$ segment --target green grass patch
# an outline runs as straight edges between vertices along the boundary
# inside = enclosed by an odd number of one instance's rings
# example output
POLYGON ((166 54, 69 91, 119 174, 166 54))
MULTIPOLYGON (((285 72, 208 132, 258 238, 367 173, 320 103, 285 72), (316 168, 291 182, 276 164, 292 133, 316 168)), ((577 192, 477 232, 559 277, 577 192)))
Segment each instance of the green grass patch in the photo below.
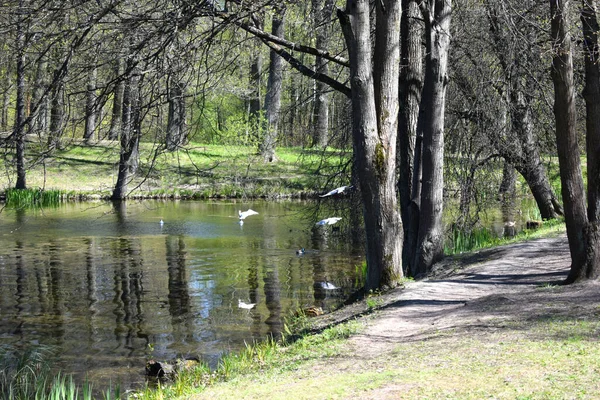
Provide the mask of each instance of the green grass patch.
POLYGON ((479 228, 467 233, 457 230, 451 231, 450 238, 445 241, 444 254, 449 255, 458 254, 466 252, 508 244, 557 235, 566 231, 566 228, 563 219, 545 220, 539 229, 526 229, 518 233, 512 237, 500 237, 495 234, 488 228, 479 228))
POLYGON ((6 206, 13 208, 49 207, 56 206, 68 195, 64 191, 60 190, 25 189, 7 189, 5 193, 6 201, 6 206))
MULTIPOLYGON (((298 148, 277 148, 275 162, 265 163, 258 154, 255 147, 228 145, 210 145, 191 143, 177 152, 166 152, 151 143, 141 143, 139 168, 128 187, 131 197, 182 198, 199 199, 225 197, 231 198, 254 197, 292 197, 320 192, 330 177, 338 175, 348 164, 350 154, 337 149, 320 151, 298 148)), ((32 187, 53 188, 86 196, 109 197, 115 185, 118 171, 119 151, 118 142, 102 142, 94 145, 70 144, 35 163, 27 171, 28 185, 32 187)), ((12 186, 14 169, 6 160, 0 160, 1 167, 6 173, 0 177, 0 187, 8 188, 12 186)), ((29 149, 31 159, 37 158, 33 144, 29 149)))
POLYGON ((513 322, 508 324, 504 321, 490 321, 494 329, 471 332, 459 330, 433 331, 426 339, 399 341, 391 352, 385 351, 368 358, 356 357, 351 347, 341 345, 342 351, 323 358, 308 358, 295 365, 293 369, 273 368, 238 376, 226 382, 218 382, 195 395, 189 394, 184 398, 192 400, 207 399, 253 399, 258 398, 281 399, 345 399, 349 398, 472 399, 492 398, 498 399, 594 399, 600 391, 600 383, 597 378, 600 368, 597 362, 600 352, 597 339, 599 321, 577 322, 567 318, 550 320, 513 322))
POLYGON ((334 357, 342 351, 344 339, 357 332, 359 328, 358 322, 349 322, 329 328, 318 334, 304 336, 290 344, 286 344, 285 338, 282 342, 271 340, 249 344, 243 351, 226 355, 221 360, 217 368, 211 371, 206 365, 201 364, 194 369, 182 372, 174 382, 156 387, 149 387, 130 396, 135 399, 154 400, 181 398, 190 398, 194 395, 224 382, 231 382, 244 381, 249 375, 255 379, 264 379, 282 373, 295 371, 301 364, 329 357, 334 357))

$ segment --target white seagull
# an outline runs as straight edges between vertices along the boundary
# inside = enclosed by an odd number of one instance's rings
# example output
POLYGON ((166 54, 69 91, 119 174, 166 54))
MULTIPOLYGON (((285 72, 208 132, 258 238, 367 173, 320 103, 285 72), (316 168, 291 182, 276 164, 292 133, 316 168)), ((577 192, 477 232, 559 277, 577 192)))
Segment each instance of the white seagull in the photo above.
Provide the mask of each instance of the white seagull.
POLYGON ((249 210, 243 212, 240 210, 238 211, 239 219, 242 220, 243 220, 249 216, 258 214, 259 213, 251 209, 247 209, 249 210))
POLYGON ((345 191, 350 189, 354 187, 351 185, 349 186, 342 186, 332 190, 327 193, 323 195, 318 196, 321 197, 325 197, 340 194, 344 193, 345 191))
POLYGON ((332 225, 336 223, 343 218, 339 217, 331 217, 322 220, 316 223, 316 225, 322 226, 323 225, 332 225))
POLYGON ((254 303, 246 303, 244 302, 240 299, 238 299, 238 307, 244 309, 250 309, 254 308, 256 304, 254 303))

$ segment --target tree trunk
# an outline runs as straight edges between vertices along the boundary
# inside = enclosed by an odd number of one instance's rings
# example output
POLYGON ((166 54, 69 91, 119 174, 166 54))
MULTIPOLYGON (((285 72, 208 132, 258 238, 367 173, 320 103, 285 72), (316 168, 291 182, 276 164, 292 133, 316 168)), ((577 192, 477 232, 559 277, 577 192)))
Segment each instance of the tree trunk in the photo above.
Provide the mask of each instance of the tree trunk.
MULTIPOLYGON (((50 123, 48 141, 48 149, 54 149, 59 147, 64 128, 64 86, 64 82, 60 81, 52 88, 52 93, 50 115, 50 123)), ((54 72, 58 74, 58 71, 54 72)))
POLYGON ((367 247, 367 279, 365 287, 368 291, 383 286, 394 286, 403 275, 401 264, 402 223, 397 209, 395 175, 398 104, 399 52, 399 30, 401 11, 400 0, 377 1, 375 52, 371 49, 369 4, 367 0, 347 0, 345 11, 337 10, 350 57, 350 74, 352 102, 352 128, 359 183, 364 205, 364 218, 367 247), (372 53, 376 54, 376 59, 372 60, 372 53), (373 72, 373 65, 377 66, 373 72))
POLYGON ((16 49, 17 53, 16 72, 16 90, 17 88, 16 98, 15 119, 13 132, 16 149, 16 170, 17 176, 15 189, 26 189, 25 145, 25 60, 25 34, 23 28, 23 23, 20 19, 24 17, 24 0, 19 0, 19 12, 16 30, 16 49))
POLYGON ((556 137, 562 187, 562 194, 565 212, 565 220, 572 264, 566 282, 570 283, 595 275, 595 266, 588 263, 587 253, 589 242, 588 218, 586 212, 584 187, 580 164, 579 148, 577 139, 576 122, 575 92, 574 87, 570 27, 568 20, 569 0, 550 0, 551 22, 551 37, 553 53, 552 74, 555 101, 554 110, 556 125, 556 137))
POLYGON ((410 210, 415 149, 415 143, 417 135, 417 126, 423 81, 422 64, 422 41, 423 29, 420 20, 420 12, 416 0, 402 0, 401 35, 401 55, 399 93, 399 102, 402 106, 399 114, 397 143, 398 147, 397 162, 399 167, 398 180, 398 189, 401 213, 404 230, 403 257, 403 266, 405 270, 409 269, 410 262, 414 256, 414 247, 418 230, 418 215, 414 216, 417 221, 416 229, 410 229, 410 210))
POLYGON ((599 274, 598 270, 600 263, 600 120, 600 52, 598 40, 599 28, 595 0, 582 0, 581 16, 584 44, 585 74, 585 85, 583 95, 586 107, 586 134, 587 172, 588 224, 584 229, 584 261, 580 264, 573 263, 566 282, 574 282, 579 280, 596 278, 599 274))
POLYGON ((126 80, 124 87, 122 128, 120 144, 121 146, 117 181, 111 197, 112 201, 126 198, 130 176, 136 173, 138 162, 138 154, 141 122, 140 103, 139 76, 134 73, 126 80))
POLYGON ((524 99, 524 95, 520 89, 516 88, 510 92, 511 112, 511 119, 512 127, 518 138, 521 150, 521 157, 512 157, 506 153, 507 159, 511 162, 526 181, 534 197, 540 212, 542 219, 553 219, 558 217, 563 214, 563 210, 553 192, 540 156, 533 130, 533 123, 531 120, 531 109, 524 99))
POLYGON ((498 94, 505 100, 510 118, 510 135, 504 139, 500 139, 495 132, 490 135, 490 139, 499 153, 523 176, 533 195, 543 219, 552 219, 562 215, 563 210, 554 193, 551 186, 541 159, 537 140, 535 136, 532 114, 532 102, 539 100, 526 91, 537 83, 528 70, 536 61, 533 50, 529 47, 534 40, 520 40, 523 36, 532 37, 529 27, 517 26, 518 33, 515 33, 506 21, 501 21, 501 17, 509 18, 500 5, 490 2, 486 4, 492 40, 494 41, 493 48, 502 70, 502 80, 506 85, 496 85, 498 94), (523 47, 515 49, 515 40, 521 41, 523 47))
MULTIPOLYGON (((329 101, 330 96, 328 92, 329 88, 325 83, 317 80, 315 83, 313 119, 313 144, 321 148, 327 147, 328 142, 329 118, 329 101)), ((330 21, 335 2, 332 0, 325 0, 324 5, 321 0, 313 0, 312 5, 313 18, 316 34, 316 47, 319 49, 325 49, 329 47, 330 29, 330 21)), ((329 74, 328 61, 319 56, 315 56, 315 72, 327 75, 329 74)))
POLYGON ((586 106, 586 131, 587 171, 588 183, 587 187, 588 201, 588 217, 591 223, 600 223, 600 65, 600 52, 598 42, 598 34, 600 30, 597 18, 596 0, 582 0, 581 18, 583 30, 585 58, 585 86, 583 94, 586 106))
MULTIPOLYGON (((2 113, 0 122, 1 128, 3 132, 8 131, 9 127, 9 121, 8 112, 10 105, 11 95, 11 91, 13 87, 12 81, 10 73, 6 73, 4 77, 5 78, 3 88, 3 100, 2 113)), ((6 66, 8 72, 10 70, 10 66, 6 66)))
MULTIPOLYGON (((252 40, 250 73, 249 78, 250 83, 249 106, 249 124, 251 132, 251 136, 252 140, 256 140, 256 138, 260 137, 261 117, 262 80, 263 64, 263 58, 259 46, 261 46, 260 41, 258 38, 252 40)), ((252 21, 254 27, 262 31, 264 23, 264 15, 262 10, 254 14, 252 21)))
POLYGON ((32 132, 36 134, 40 137, 44 137, 47 135, 48 123, 48 100, 45 94, 45 90, 48 83, 46 78, 48 65, 47 57, 44 55, 40 55, 38 62, 33 94, 32 102, 37 105, 36 109, 37 109, 36 113, 31 120, 32 132))
POLYGON ((88 75, 88 81, 86 91, 85 120, 85 125, 83 138, 86 143, 92 140, 96 129, 96 119, 97 115, 96 111, 97 103, 96 87, 97 75, 97 68, 95 65, 90 68, 88 75))
POLYGON ((180 147, 185 141, 185 112, 186 114, 184 91, 184 84, 179 81, 173 80, 170 87, 168 103, 169 105, 167 126, 166 147, 168 151, 174 151, 180 147))
POLYGON ((445 111, 445 98, 447 82, 447 69, 450 38, 451 0, 429 0, 425 6, 422 2, 422 11, 425 22, 426 50, 426 57, 425 74, 420 116, 422 120, 423 133, 421 203, 420 207, 419 230, 413 272, 415 276, 427 273, 430 267, 443 256, 443 228, 442 224, 443 196, 444 119, 445 111))
MULTIPOLYGON (((265 103, 265 108, 266 126, 263 141, 260 147, 260 153, 265 162, 272 162, 275 157, 275 151, 278 129, 281 100, 283 76, 283 60, 275 51, 271 50, 270 55, 269 75, 265 103)), ((280 38, 284 37, 285 7, 277 7, 272 20, 272 34, 280 38)))
POLYGON ((116 82, 114 87, 113 98, 111 122, 108 137, 109 140, 117 140, 119 137, 119 133, 121 129, 121 125, 123 114, 123 100, 124 82, 121 77, 124 72, 124 62, 123 57, 119 56, 116 61, 115 70, 115 76, 116 82))

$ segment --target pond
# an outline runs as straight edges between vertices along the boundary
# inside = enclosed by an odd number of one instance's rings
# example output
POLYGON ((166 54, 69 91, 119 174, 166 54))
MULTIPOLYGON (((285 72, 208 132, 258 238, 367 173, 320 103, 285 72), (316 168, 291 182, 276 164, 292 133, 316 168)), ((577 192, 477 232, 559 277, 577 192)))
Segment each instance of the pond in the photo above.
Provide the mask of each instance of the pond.
POLYGON ((144 384, 144 365, 149 358, 168 360, 183 356, 198 356, 214 367, 224 353, 239 350, 245 343, 271 335, 278 336, 282 330, 284 318, 301 307, 316 306, 329 309, 339 304, 359 285, 357 272, 363 260, 363 250, 350 244, 334 226, 317 227, 309 212, 310 204, 301 202, 130 201, 117 205, 103 202, 73 203, 50 209, 24 210, 3 209, 0 218, 0 344, 21 347, 44 345, 58 350, 53 364, 80 381, 86 376, 96 389, 119 383, 123 391, 144 384), (237 211, 249 208, 258 211, 240 224, 237 211), (241 308, 239 301, 257 304, 253 309, 241 308), (297 255, 296 249, 306 248, 305 254, 297 255))

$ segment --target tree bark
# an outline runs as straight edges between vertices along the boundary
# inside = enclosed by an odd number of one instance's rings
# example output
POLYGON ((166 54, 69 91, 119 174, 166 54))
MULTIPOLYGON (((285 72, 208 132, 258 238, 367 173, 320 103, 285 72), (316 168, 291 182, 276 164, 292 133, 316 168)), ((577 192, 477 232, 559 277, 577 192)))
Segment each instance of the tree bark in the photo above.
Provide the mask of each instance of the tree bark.
MULTIPOLYGON (((48 140, 48 149, 54 149, 59 147, 64 128, 65 111, 64 108, 64 99, 65 93, 64 82, 60 79, 52 89, 52 93, 50 114, 50 122, 48 140)), ((59 73, 57 70, 55 74, 59 73)))
POLYGON ((119 133, 121 130, 121 125, 123 113, 123 100, 124 82, 122 78, 121 78, 124 72, 124 61, 122 56, 118 56, 116 62, 114 69, 116 82, 113 91, 113 98, 111 122, 108 137, 109 140, 117 140, 119 137, 119 133))
POLYGON ((16 70, 16 90, 17 88, 16 98, 15 119, 13 133, 16 149, 16 172, 17 176, 15 189, 26 189, 25 143, 25 56, 25 35, 22 18, 25 16, 24 9, 24 0, 19 0, 19 10, 16 31, 16 49, 17 53, 16 70))
MULTIPOLYGON (((249 120, 253 140, 260 136, 259 135, 261 120, 262 76, 263 68, 263 58, 259 46, 259 39, 254 39, 252 42, 252 50, 249 81, 250 79, 249 120)), ((263 31, 264 17, 262 10, 254 15, 253 23, 256 28, 263 31)))
MULTIPOLYGON (((398 136, 397 141, 398 147, 397 162, 399 167, 398 180, 398 190, 401 213, 404 231, 403 256, 403 268, 408 271, 410 263, 414 256, 414 246, 416 242, 418 231, 418 216, 413 214, 417 224, 413 229, 409 229, 411 225, 410 212, 415 149, 415 143, 417 135, 417 127, 423 82, 422 60, 422 41, 423 29, 419 9, 416 0, 402 0, 401 35, 401 55, 399 93, 399 103, 401 104, 398 125, 398 136)), ((418 206, 415 203, 416 211, 418 215, 418 206)))
POLYGON ((600 142, 600 68, 599 64, 600 58, 600 52, 598 40, 599 25, 597 19, 597 13, 595 0, 582 0, 581 16, 584 44, 585 76, 585 85, 583 95, 586 107, 586 140, 587 162, 587 190, 588 206, 587 211, 588 223, 583 230, 584 239, 583 243, 584 249, 583 262, 577 264, 574 259, 566 282, 575 282, 580 280, 597 278, 599 274, 600 258, 600 142))
MULTIPOLYGON (((328 143, 329 117, 329 99, 328 86, 324 83, 316 80, 315 85, 313 119, 313 144, 320 148, 326 147, 328 143)), ((324 4, 321 0, 313 0, 312 5, 313 18, 316 32, 316 48, 321 49, 328 48, 330 35, 330 21, 334 5, 334 0, 325 0, 324 4)), ((329 74, 328 60, 320 56, 315 56, 315 71, 325 75, 329 74)))
POLYGON ((394 286, 403 275, 401 265, 402 223, 397 209, 396 192, 396 144, 398 109, 399 47, 399 30, 401 11, 400 0, 377 1, 377 9, 374 60, 370 36, 369 2, 365 0, 347 0, 345 10, 337 10, 350 57, 350 74, 352 99, 352 129, 359 184, 363 200, 367 256, 367 278, 365 288, 369 290, 385 286, 394 286))
POLYGON ((40 55, 37 65, 36 75, 32 100, 33 104, 37 104, 37 111, 31 120, 32 132, 36 134, 40 137, 44 137, 47 135, 48 123, 48 99, 45 93, 46 86, 48 85, 47 78, 47 73, 48 63, 46 55, 40 55))
POLYGON ((96 123, 97 111, 96 113, 97 103, 96 87, 97 81, 97 68, 95 65, 90 68, 88 75, 88 79, 86 91, 85 118, 85 125, 83 138, 86 143, 93 139, 96 128, 96 123))
POLYGON ((121 146, 117 180, 111 198, 113 200, 125 199, 127 195, 128 185, 132 175, 136 172, 138 164, 138 160, 141 118, 140 107, 140 90, 139 85, 140 77, 134 73, 125 81, 123 100, 123 109, 122 128, 120 142, 121 146))
POLYGON ((597 19, 597 11, 596 0, 582 0, 581 18, 583 31, 585 70, 585 86, 583 94, 586 106, 586 133, 587 171, 588 183, 587 187, 588 201, 588 217, 591 223, 600 223, 600 65, 600 52, 598 40, 599 25, 597 19))
POLYGON ((180 147, 184 143, 186 138, 185 131, 185 121, 186 109, 184 93, 185 88, 184 83, 174 78, 171 83, 168 102, 169 106, 167 126, 166 147, 168 151, 174 151, 180 147))
MULTIPOLYGON (((562 194, 565 212, 565 220, 572 264, 566 282, 570 283, 592 276, 589 269, 590 265, 587 261, 587 250, 589 243, 588 219, 586 212, 584 187, 580 164, 579 148, 576 127, 575 91, 574 87, 570 27, 568 19, 569 0, 550 0, 551 32, 551 37, 553 56, 551 73, 554 86, 554 95, 555 99, 554 110, 556 125, 556 137, 562 187, 562 194)), ((595 272, 593 267, 591 272, 595 272)))
POLYGON ((445 110, 445 100, 447 81, 447 69, 450 38, 451 0, 430 0, 421 4, 422 13, 425 21, 426 53, 425 75, 421 106, 420 123, 423 129, 421 204, 420 206, 419 230, 412 276, 426 274, 431 266, 443 256, 443 229, 442 225, 443 195, 444 120, 445 110))
MULTIPOLYGON (((280 110, 283 78, 283 60, 277 53, 271 50, 270 55, 269 75, 265 103, 265 108, 266 126, 263 141, 260 147, 260 153, 265 162, 274 162, 280 110)), ((284 6, 278 6, 272 20, 272 35, 279 37, 284 38, 285 10, 284 6)))

